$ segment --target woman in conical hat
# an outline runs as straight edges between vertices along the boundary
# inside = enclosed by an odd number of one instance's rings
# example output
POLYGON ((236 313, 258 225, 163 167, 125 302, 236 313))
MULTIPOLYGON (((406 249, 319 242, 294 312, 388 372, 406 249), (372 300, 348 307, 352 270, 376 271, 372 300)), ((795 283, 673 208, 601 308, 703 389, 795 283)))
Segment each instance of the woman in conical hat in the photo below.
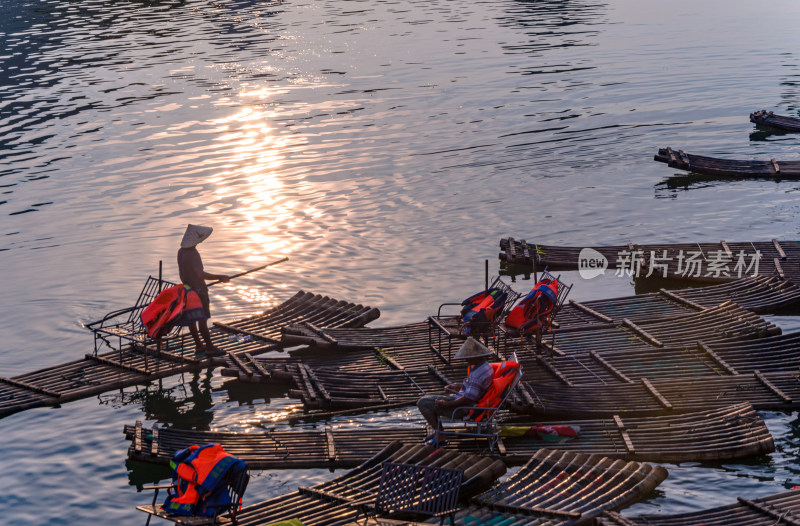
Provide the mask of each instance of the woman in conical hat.
POLYGON ((189 224, 181 241, 177 257, 180 278, 185 287, 189 287, 188 294, 197 293, 203 308, 184 311, 182 323, 188 326, 198 353, 204 353, 209 356, 217 356, 225 353, 214 346, 208 329, 207 320, 210 316, 210 304, 206 280, 217 280, 228 283, 229 277, 223 274, 213 274, 205 271, 202 260, 196 246, 210 236, 213 231, 211 227, 189 224))
MULTIPOLYGON (((491 385, 493 376, 493 368, 486 359, 493 354, 488 348, 470 336, 462 345, 452 360, 466 360, 469 366, 469 373, 462 384, 450 384, 444 388, 454 394, 448 395, 426 395, 419 399, 417 405, 421 413, 433 430, 440 429, 439 417, 450 417, 455 409, 459 407, 475 405, 484 395, 491 385)), ((435 441, 435 432, 425 440, 431 442, 435 441)))

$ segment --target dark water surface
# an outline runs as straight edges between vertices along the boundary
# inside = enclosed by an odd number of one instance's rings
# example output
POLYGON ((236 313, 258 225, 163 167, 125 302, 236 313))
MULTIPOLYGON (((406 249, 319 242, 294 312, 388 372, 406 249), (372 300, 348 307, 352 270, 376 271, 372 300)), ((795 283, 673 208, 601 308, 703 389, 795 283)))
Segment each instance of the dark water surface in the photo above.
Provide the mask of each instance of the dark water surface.
MULTIPOLYGON (((497 273, 497 241, 507 235, 570 245, 798 238, 798 183, 753 180, 688 182, 652 158, 658 147, 670 146, 698 154, 733 158, 800 159, 800 136, 755 130, 747 114, 762 108, 796 116, 800 108, 800 5, 796 1, 496 0, 467 3, 448 1, 47 1, 0 0, 2 56, 0 95, 0 374, 10 376, 77 358, 92 350, 91 336, 80 324, 133 302, 144 278, 165 261, 165 278, 176 279, 175 251, 187 222, 212 225, 216 231, 200 250, 209 269, 234 272, 286 254, 291 262, 212 290, 216 320, 228 320, 270 307, 302 289, 380 307, 378 326, 420 321, 444 301, 460 300, 482 286, 484 259, 497 273)), ((0 515, 4 524, 131 523, 142 519, 133 507, 149 499, 134 487, 166 476, 162 469, 127 463, 122 426, 138 419, 196 429, 257 430, 250 422, 298 407, 282 390, 245 386, 222 378, 217 371, 77 402, 17 414, 0 421, 2 464, 0 515)), ((670 476, 653 497, 628 512, 684 512, 775 492, 800 484, 800 426, 796 414, 764 414, 779 448, 775 455, 732 463, 668 466, 670 476)), ((260 472, 247 493, 251 503, 333 475, 326 470, 260 472)), ((568 272, 576 300, 633 293, 630 282, 612 277, 586 281, 568 272)), ((333 424, 369 426, 419 424, 415 410, 342 419, 333 424)), ((783 319, 782 326, 796 328, 797 320, 783 319)))

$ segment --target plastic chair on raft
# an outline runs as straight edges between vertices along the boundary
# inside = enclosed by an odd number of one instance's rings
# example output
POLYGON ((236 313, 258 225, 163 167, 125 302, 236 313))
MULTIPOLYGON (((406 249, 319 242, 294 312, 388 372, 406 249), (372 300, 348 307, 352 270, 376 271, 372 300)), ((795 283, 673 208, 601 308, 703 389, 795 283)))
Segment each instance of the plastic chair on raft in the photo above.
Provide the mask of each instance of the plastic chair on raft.
POLYGON ((519 362, 509 360, 497 363, 490 363, 493 369, 492 383, 482 398, 473 406, 464 406, 456 408, 449 417, 439 417, 435 437, 436 443, 440 444, 448 438, 461 438, 466 437, 488 440, 488 450, 493 453, 499 442, 497 419, 498 412, 503 406, 519 383, 523 375, 519 362))
POLYGON ((503 338, 506 348, 509 338, 519 338, 523 347, 526 342, 535 342, 537 349, 542 341, 543 333, 552 331, 555 324, 555 319, 571 289, 573 285, 567 285, 557 277, 545 271, 527 295, 514 306, 504 320, 502 326, 503 338))
POLYGON ((428 326, 429 348, 441 357, 445 362, 450 363, 453 351, 453 340, 462 341, 471 336, 477 339, 482 339, 488 347, 489 341, 497 342, 497 330, 498 326, 521 295, 497 277, 487 289, 473 295, 458 303, 444 303, 440 305, 436 316, 428 316, 428 326), (461 311, 458 315, 443 316, 442 311, 445 306, 459 306, 461 311), (443 346, 443 342, 447 344, 446 355, 443 346))
POLYGON ((142 489, 155 491, 152 504, 148 506, 137 506, 137 509, 148 514, 146 526, 154 516, 180 524, 195 526, 216 524, 219 517, 227 513, 224 522, 236 524, 238 511, 241 509, 243 496, 247 487, 250 477, 246 463, 242 460, 225 452, 220 444, 208 444, 203 446, 193 446, 177 452, 173 455, 170 465, 173 469, 172 483, 167 485, 147 486, 142 489), (166 489, 168 493, 166 501, 160 505, 156 503, 160 489, 166 489))

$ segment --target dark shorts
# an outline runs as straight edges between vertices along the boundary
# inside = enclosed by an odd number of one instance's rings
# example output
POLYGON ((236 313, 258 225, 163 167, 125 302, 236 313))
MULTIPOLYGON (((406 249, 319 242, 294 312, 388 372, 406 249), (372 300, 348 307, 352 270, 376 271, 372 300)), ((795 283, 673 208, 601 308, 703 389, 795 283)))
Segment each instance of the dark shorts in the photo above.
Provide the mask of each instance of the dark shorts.
POLYGON ((206 318, 211 318, 210 307, 210 303, 208 291, 207 289, 203 290, 198 290, 197 293, 200 298, 205 312, 206 318))
POLYGON ((181 314, 179 325, 188 326, 198 322, 207 320, 210 316, 210 305, 208 291, 204 290, 188 289, 186 299, 186 304, 181 314))
POLYGON ((418 400, 417 405, 421 413, 426 414, 435 415, 448 418, 452 415, 453 409, 442 409, 436 408, 435 403, 438 400, 444 400, 448 401, 453 400, 453 397, 448 395, 439 395, 436 394, 432 395, 425 395, 418 400))

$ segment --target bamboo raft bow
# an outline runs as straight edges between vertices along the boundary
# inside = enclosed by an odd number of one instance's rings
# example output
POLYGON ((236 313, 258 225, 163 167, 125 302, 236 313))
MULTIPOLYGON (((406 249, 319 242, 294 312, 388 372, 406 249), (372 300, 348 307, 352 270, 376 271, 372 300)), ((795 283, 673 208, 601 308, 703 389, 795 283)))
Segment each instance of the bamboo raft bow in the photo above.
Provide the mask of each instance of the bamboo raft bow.
POLYGON ((732 160, 688 154, 681 150, 675 151, 668 147, 663 149, 659 149, 658 153, 654 156, 654 160, 665 163, 670 167, 694 173, 717 177, 734 178, 752 178, 787 179, 794 180, 800 178, 800 161, 777 161, 773 158, 767 161, 749 160, 732 160))
POLYGON ((599 254, 590 258, 584 253, 586 265, 590 259, 601 261, 605 257, 606 272, 633 274, 637 278, 654 276, 662 278, 710 283, 734 281, 757 274, 761 276, 785 278, 800 278, 800 241, 760 241, 728 242, 723 240, 718 243, 629 244, 612 246, 574 247, 535 244, 509 237, 500 240, 499 261, 509 267, 508 272, 518 269, 578 270, 581 251, 587 248, 599 254))
POLYGON ((667 471, 664 467, 612 459, 598 455, 544 449, 537 452, 524 467, 496 487, 472 499, 470 508, 457 514, 457 524, 462 525, 495 524, 532 525, 563 525, 586 524, 605 511, 616 510, 633 504, 653 491, 667 476, 667 471))
POLYGON ((560 417, 591 418, 621 414, 638 417, 709 410, 749 401, 756 410, 796 410, 800 405, 800 374, 796 372, 767 372, 755 371, 751 374, 742 374, 723 376, 701 376, 690 378, 658 379, 643 378, 631 383, 607 385, 600 389, 595 386, 536 385, 523 381, 521 386, 526 403, 513 406, 513 410, 540 418, 552 419, 555 414, 560 417))
POLYGON ((795 117, 776 115, 771 111, 767 112, 766 110, 759 110, 750 114, 750 121, 756 124, 791 132, 800 132, 800 119, 795 117))
MULTIPOLYGON (((628 460, 679 462, 731 459, 774 452, 773 441, 763 421, 749 403, 744 403, 715 410, 654 417, 638 418, 616 415, 601 419, 542 422, 510 421, 500 424, 500 441, 494 457, 502 459, 506 465, 522 465, 538 450, 554 446, 565 451, 589 453, 628 460), (563 436, 555 426, 566 426, 579 430, 577 437, 563 436)), ((421 443, 427 434, 425 426, 372 429, 326 426, 322 429, 299 431, 282 431, 274 430, 243 433, 194 431, 158 427, 145 428, 139 422, 124 427, 125 436, 131 443, 128 449, 128 459, 167 466, 175 452, 194 444, 219 443, 229 452, 245 460, 252 469, 352 468, 372 457, 392 442, 421 443)), ((455 438, 448 442, 447 449, 477 454, 488 453, 488 445, 485 440, 455 438)))
POLYGON ((632 517, 625 517, 615 512, 608 512, 597 518, 597 524, 601 526, 680 526, 688 524, 722 524, 740 526, 757 526, 778 525, 796 526, 800 524, 800 491, 792 490, 763 497, 750 499, 739 496, 736 503, 703 511, 672 515, 643 515, 632 517))
POLYGON ((470 454, 444 450, 422 445, 404 445, 398 442, 394 442, 357 468, 330 481, 310 487, 299 487, 297 491, 244 507, 237 516, 239 526, 257 526, 292 519, 299 519, 304 526, 324 526, 342 524, 355 520, 358 515, 358 501, 375 498, 379 485, 383 461, 463 470, 460 498, 465 499, 483 491, 507 471, 502 461, 470 454))
MULTIPOLYGON (((102 353, 87 354, 81 359, 10 378, 0 377, 0 417, 34 407, 54 405, 133 385, 147 383, 153 380, 224 363, 224 358, 209 359, 203 355, 194 355, 194 345, 190 338, 178 338, 170 348, 159 353, 150 352, 146 362, 144 350, 134 344, 102 353)), ((319 324, 343 327, 366 323, 379 315, 379 310, 301 291, 293 297, 262 314, 225 324, 216 324, 210 329, 215 346, 225 351, 229 360, 251 360, 253 356, 272 350, 281 350, 276 344, 283 325, 311 320, 319 324)))

